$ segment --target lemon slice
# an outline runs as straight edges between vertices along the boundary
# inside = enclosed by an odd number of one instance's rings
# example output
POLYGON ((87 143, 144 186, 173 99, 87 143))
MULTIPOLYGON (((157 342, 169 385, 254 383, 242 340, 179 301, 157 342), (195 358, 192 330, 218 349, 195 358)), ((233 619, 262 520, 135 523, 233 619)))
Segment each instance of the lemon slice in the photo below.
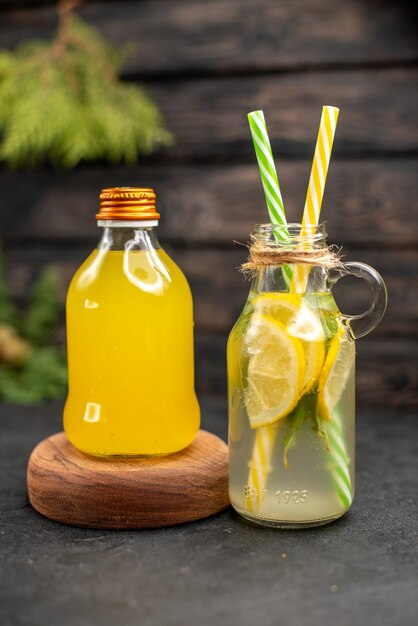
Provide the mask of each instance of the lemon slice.
POLYGON ((300 307, 302 301, 300 295, 284 293, 265 293, 260 295, 253 301, 254 305, 254 310, 256 314, 260 314, 272 317, 285 325, 287 325, 289 321, 296 313, 300 307))
POLYGON ((325 357, 325 337, 322 325, 320 320, 314 312, 302 301, 301 305, 297 312, 290 321, 287 327, 288 334, 292 336, 300 339, 305 355, 306 368, 304 378, 304 393, 309 392, 312 388, 317 380, 321 372, 325 357))
POLYGON ((299 339, 305 356, 305 367, 303 385, 304 394, 311 390, 318 378, 325 358, 325 337, 321 321, 304 301, 301 295, 282 293, 266 293, 258 297, 254 304, 255 314, 263 314, 271 317, 285 325, 288 335, 299 339))
POLYGON ((318 383, 318 408, 323 419, 327 420, 331 420, 333 411, 339 400, 345 388, 351 371, 354 366, 355 356, 355 346, 354 342, 350 340, 343 326, 340 325, 338 330, 331 341, 322 371, 318 383))
POLYGON ((306 364, 303 388, 304 386, 303 393, 308 393, 314 386, 321 372, 325 357, 325 342, 311 342, 301 341, 302 346, 305 354, 305 360, 306 364))
POLYGON ((284 325, 272 317, 261 315, 256 315, 246 337, 248 351, 250 355, 247 376, 247 386, 244 398, 251 427, 255 428, 271 424, 286 416, 297 404, 302 390, 305 368, 305 358, 303 349, 299 340, 289 336, 284 325))

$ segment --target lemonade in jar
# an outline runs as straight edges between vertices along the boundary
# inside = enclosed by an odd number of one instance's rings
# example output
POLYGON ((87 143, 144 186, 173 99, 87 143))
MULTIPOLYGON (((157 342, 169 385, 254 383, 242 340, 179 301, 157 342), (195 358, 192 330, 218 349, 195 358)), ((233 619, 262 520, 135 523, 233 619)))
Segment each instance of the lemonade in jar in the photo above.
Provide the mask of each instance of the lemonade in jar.
POLYGON ((229 399, 230 498, 233 506, 241 515, 259 524, 283 527, 304 527, 328 523, 347 512, 354 498, 355 393, 354 388, 355 358, 355 338, 365 335, 380 321, 386 307, 386 290, 380 275, 369 266, 359 263, 336 263, 331 269, 324 226, 291 224, 285 227, 262 224, 253 231, 253 279, 247 302, 229 337, 227 350, 229 399), (337 280, 349 273, 366 280, 372 290, 373 302, 367 313, 353 317, 343 315, 338 309, 331 290, 337 280), (284 260, 303 259, 303 251, 310 249, 308 280, 301 293, 286 280, 285 266, 295 276, 299 264, 284 265, 284 260))

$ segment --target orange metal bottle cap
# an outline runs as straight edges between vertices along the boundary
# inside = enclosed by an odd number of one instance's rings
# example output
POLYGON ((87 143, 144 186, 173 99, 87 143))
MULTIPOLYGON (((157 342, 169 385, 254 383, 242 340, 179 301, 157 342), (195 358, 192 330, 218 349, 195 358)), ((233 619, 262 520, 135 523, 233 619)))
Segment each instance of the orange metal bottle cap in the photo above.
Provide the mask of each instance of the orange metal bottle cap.
POLYGON ((100 194, 100 206, 99 211, 96 215, 97 220, 137 221, 158 220, 160 216, 156 209, 156 195, 153 189, 149 188, 127 187, 104 188, 100 194))

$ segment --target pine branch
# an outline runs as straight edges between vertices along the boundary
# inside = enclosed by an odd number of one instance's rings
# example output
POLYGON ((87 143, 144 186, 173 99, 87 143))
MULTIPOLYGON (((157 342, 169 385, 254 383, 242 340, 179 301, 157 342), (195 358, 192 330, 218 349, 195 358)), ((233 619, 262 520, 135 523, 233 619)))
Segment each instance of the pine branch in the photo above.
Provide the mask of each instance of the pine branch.
POLYGON ((6 275, 4 265, 4 259, 0 245, 0 324, 4 324, 13 325, 16 321, 18 315, 6 283, 6 275))
POLYGON ((57 321, 60 307, 58 295, 58 282, 56 270, 53 268, 47 268, 34 285, 29 306, 22 329, 22 333, 32 344, 40 346, 46 344, 50 338, 50 334, 57 321))
POLYGON ((172 136, 166 129, 158 109, 142 88, 119 80, 118 72, 127 50, 119 50, 109 45, 99 32, 71 13, 63 12, 60 17, 58 33, 52 44, 34 41, 20 45, 13 53, 0 51, 0 98, 2 105, 0 112, 0 159, 12 167, 35 167, 46 160, 60 167, 73 168, 81 161, 136 162, 140 155, 148 154, 160 147, 172 143, 172 136))
POLYGON ((65 355, 62 350, 53 346, 44 347, 50 338, 51 331, 57 322, 60 306, 57 290, 57 278, 55 270, 51 268, 45 271, 34 285, 29 306, 23 323, 20 315, 13 302, 7 287, 3 267, 3 258, 0 251, 0 400, 22 404, 31 404, 50 399, 61 398, 65 395, 67 387, 67 368, 65 355))
POLYGON ((20 404, 34 404, 46 400, 61 398, 65 395, 67 387, 67 372, 65 356, 62 352, 55 348, 41 348, 33 351, 24 367, 18 368, 7 367, 0 363, 0 400, 20 404))

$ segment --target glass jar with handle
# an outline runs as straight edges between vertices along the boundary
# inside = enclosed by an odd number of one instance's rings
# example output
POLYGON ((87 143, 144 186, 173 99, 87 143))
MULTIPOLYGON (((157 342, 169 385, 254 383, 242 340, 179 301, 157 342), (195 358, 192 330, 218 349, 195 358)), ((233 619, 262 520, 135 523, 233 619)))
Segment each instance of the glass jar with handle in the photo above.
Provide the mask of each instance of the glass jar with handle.
POLYGON ((304 227, 302 237, 300 224, 291 224, 285 227, 264 224, 255 227, 252 240, 259 253, 254 264, 252 284, 246 304, 229 337, 227 350, 229 410, 230 496, 233 507, 246 518, 262 525, 282 527, 307 527, 327 523, 343 515, 350 507, 354 496, 355 423, 355 339, 364 336, 378 324, 385 311, 387 298, 385 285, 377 271, 362 263, 326 264, 328 251, 324 226, 304 227), (365 280, 371 288, 371 304, 367 312, 353 317, 339 312, 331 287, 348 273, 365 280), (308 276, 302 293, 289 278, 300 270, 306 249, 313 251, 303 269, 308 276), (286 227, 286 236, 276 233, 286 227), (277 261, 288 258, 285 265, 277 261))

